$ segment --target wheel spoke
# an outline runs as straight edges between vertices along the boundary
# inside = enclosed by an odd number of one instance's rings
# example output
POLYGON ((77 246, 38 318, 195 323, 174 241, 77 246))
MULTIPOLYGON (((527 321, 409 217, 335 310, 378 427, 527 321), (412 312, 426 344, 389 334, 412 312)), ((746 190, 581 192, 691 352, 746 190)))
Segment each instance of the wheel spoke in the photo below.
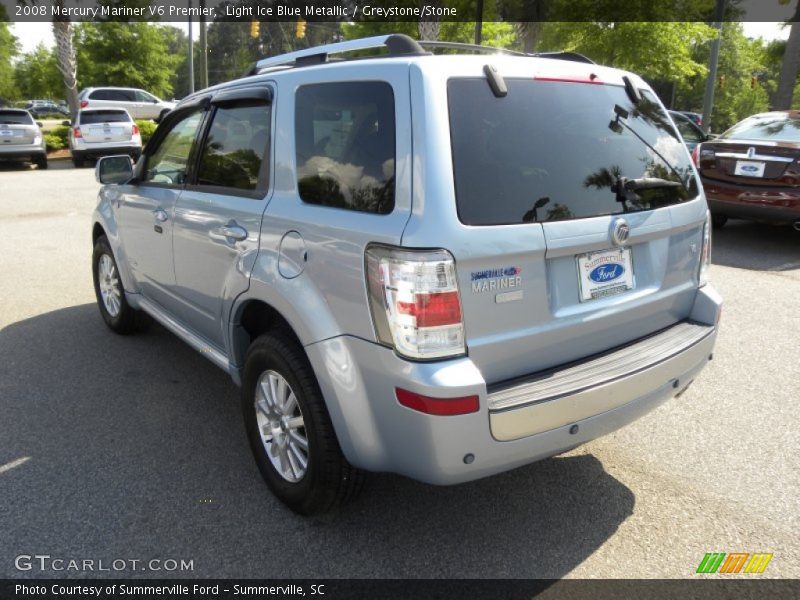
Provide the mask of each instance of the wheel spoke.
POLYGON ((303 416, 299 416, 292 418, 287 421, 287 427, 291 430, 295 430, 301 427, 305 427, 304 426, 303 416))
POLYGON ((290 431, 289 433, 290 443, 294 444, 298 446, 307 451, 308 447, 308 443, 307 439, 296 431, 290 431))
POLYGON ((284 415, 292 415, 297 407, 297 400, 293 392, 289 391, 288 397, 285 402, 282 411, 284 415))
POLYGON ((256 402, 256 407, 263 415, 269 419, 271 415, 269 408, 264 398, 259 398, 256 402))
POLYGON ((290 442, 289 449, 290 447, 290 457, 293 456, 300 466, 302 471, 305 471, 307 464, 307 458, 303 453, 294 443, 290 442))
POLYGON ((297 459, 295 455, 291 450, 291 445, 286 453, 288 461, 291 471, 293 478, 298 479, 303 470, 302 466, 297 459))

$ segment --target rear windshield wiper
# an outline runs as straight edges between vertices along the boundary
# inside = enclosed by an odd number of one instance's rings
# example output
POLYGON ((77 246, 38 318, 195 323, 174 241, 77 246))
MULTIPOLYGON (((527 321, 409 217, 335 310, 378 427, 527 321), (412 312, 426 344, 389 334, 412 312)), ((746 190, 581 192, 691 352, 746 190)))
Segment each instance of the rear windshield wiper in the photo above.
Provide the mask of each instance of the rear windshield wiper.
POLYGON ((666 189, 677 188, 685 188, 684 183, 658 178, 653 178, 647 177, 630 179, 626 177, 619 177, 616 183, 612 186, 611 190, 616 194, 616 201, 622 203, 626 212, 630 210, 628 203, 638 204, 639 199, 637 192, 641 190, 666 189))

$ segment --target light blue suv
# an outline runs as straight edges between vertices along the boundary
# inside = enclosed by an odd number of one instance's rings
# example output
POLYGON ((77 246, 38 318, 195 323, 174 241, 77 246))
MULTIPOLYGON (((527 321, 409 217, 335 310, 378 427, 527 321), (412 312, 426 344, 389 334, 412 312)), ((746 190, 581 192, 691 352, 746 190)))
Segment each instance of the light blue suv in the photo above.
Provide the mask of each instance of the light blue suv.
POLYGON ((539 57, 469 47, 458 54, 436 55, 406 36, 390 35, 320 47, 262 60, 246 77, 192 94, 164 119, 134 169, 127 157, 103 157, 95 170, 103 186, 93 220, 94 280, 101 315, 114 332, 130 333, 151 316, 228 373, 241 387, 245 426, 258 465, 270 489, 293 510, 305 514, 326 511, 358 491, 365 471, 395 472, 432 484, 453 484, 491 475, 560 453, 619 428, 686 389, 711 358, 722 301, 706 280, 711 239, 706 202, 690 157, 663 106, 641 78, 570 55, 539 57), (364 50, 385 48, 378 57, 363 58, 364 50), (359 60, 331 60, 360 50, 359 60))

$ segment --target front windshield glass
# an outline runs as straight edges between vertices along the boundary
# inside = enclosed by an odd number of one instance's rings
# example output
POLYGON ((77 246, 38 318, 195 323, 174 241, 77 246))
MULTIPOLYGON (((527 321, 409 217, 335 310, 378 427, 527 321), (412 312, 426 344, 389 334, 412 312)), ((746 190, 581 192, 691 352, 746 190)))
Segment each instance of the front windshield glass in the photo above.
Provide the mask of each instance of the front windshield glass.
POLYGON ((459 217, 464 224, 489 225, 575 219, 657 208, 689 200, 698 195, 698 188, 688 154, 664 110, 648 93, 638 105, 633 105, 622 86, 515 79, 507 79, 508 93, 506 97, 495 97, 485 79, 458 78, 447 82, 456 199, 459 217), (620 177, 630 180, 660 179, 681 184, 639 189, 623 203, 614 189, 620 177), (616 119, 615 104, 629 113, 627 118, 616 119))

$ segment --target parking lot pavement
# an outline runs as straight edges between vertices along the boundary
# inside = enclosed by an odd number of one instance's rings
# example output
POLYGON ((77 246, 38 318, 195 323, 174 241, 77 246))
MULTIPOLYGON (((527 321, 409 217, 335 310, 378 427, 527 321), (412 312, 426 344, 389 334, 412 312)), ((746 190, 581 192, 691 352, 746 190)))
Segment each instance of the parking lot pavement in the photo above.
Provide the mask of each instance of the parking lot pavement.
POLYGON ((269 495, 248 452, 238 407, 238 391, 225 375, 157 325, 133 337, 119 337, 106 330, 94 305, 90 267, 90 216, 98 189, 90 169, 13 170, 0 169, 0 475, 0 576, 41 576, 38 571, 17 572, 13 562, 19 554, 44 554, 69 559, 192 559, 193 572, 123 572, 116 575, 217 577, 692 577, 705 552, 771 552, 775 555, 762 577, 800 577, 800 435, 797 428, 800 271, 800 234, 791 230, 734 221, 715 235, 713 282, 726 301, 714 360, 687 392, 623 430, 564 455, 485 480, 454 487, 431 487, 392 475, 377 475, 356 503, 324 518, 305 519, 293 515, 269 495))

